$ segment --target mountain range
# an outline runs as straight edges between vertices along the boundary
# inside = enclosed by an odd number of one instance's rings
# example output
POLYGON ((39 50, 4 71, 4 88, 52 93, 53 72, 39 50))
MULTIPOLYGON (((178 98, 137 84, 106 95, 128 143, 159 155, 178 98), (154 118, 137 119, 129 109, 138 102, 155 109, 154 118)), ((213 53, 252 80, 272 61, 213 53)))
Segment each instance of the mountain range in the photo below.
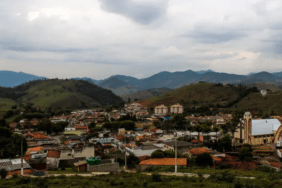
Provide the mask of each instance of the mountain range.
MULTIPOLYGON (((79 78, 71 78, 77 80, 84 80, 97 85, 103 88, 108 89, 112 91, 118 95, 125 95, 133 93, 138 91, 159 88, 164 88, 175 89, 192 83, 205 82, 218 83, 229 84, 233 84, 268 83, 274 83, 277 85, 282 85, 282 72, 271 73, 267 72, 251 73, 247 75, 232 74, 215 72, 211 70, 206 70, 198 71, 186 70, 188 71, 169 72, 165 71, 158 73, 146 78, 139 79, 129 76, 119 75, 115 75, 103 80, 95 80, 87 77, 79 78)), ((38 79, 44 79, 44 77, 40 77, 20 72, 19 73, 8 71, 0 71, 0 86, 11 87, 16 86, 28 81, 38 79)))

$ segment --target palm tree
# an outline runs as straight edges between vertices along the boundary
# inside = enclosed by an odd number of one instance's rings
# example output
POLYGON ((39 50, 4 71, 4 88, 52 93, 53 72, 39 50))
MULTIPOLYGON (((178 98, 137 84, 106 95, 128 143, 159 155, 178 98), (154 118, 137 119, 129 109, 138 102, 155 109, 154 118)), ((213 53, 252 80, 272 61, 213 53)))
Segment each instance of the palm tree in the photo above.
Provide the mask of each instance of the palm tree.
POLYGON ((190 125, 187 125, 186 127, 189 132, 190 132, 190 140, 192 136, 191 133, 194 129, 194 127, 190 125))
POLYGON ((218 138, 217 134, 219 130, 220 130, 218 126, 214 126, 213 129, 214 132, 215 130, 216 134, 216 139, 218 142, 218 138))
POLYGON ((198 140, 200 140, 200 132, 202 132, 202 126, 201 125, 197 125, 194 127, 195 131, 199 132, 198 133, 198 140))

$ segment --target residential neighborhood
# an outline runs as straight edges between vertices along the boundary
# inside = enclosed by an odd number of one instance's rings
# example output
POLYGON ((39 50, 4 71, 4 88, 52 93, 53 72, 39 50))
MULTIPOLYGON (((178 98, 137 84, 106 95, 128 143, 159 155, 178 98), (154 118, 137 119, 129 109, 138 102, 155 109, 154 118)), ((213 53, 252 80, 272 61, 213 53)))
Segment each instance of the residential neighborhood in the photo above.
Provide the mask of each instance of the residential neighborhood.
POLYGON ((8 171, 8 175, 18 174, 33 175, 39 172, 46 174, 60 170, 70 168, 77 172, 108 172, 117 173, 123 170, 137 170, 144 171, 155 168, 180 166, 187 167, 196 164, 198 156, 207 154, 212 158, 211 167, 219 168, 223 165, 233 169, 254 169, 261 165, 278 170, 281 168, 282 151, 281 136, 282 129, 281 122, 282 116, 277 116, 266 119, 255 117, 249 112, 241 113, 242 117, 237 118, 238 114, 225 114, 221 112, 215 115, 207 115, 191 114, 183 117, 183 107, 180 103, 170 106, 161 105, 155 106, 154 114, 150 114, 145 106, 137 102, 125 104, 123 108, 107 111, 103 109, 90 109, 73 111, 66 115, 54 116, 46 120, 35 118, 29 119, 22 119, 17 122, 11 122, 10 127, 14 132, 20 134, 26 139, 27 151, 14 159, 0 159, 0 166, 8 171), (246 159, 242 158, 241 149, 252 147, 246 159), (48 126, 52 126, 52 130, 48 130, 48 126), (21 171, 21 163, 23 163, 23 171, 21 171), (45 129, 39 128, 45 125, 45 129), (62 126, 59 130, 56 126, 62 126))

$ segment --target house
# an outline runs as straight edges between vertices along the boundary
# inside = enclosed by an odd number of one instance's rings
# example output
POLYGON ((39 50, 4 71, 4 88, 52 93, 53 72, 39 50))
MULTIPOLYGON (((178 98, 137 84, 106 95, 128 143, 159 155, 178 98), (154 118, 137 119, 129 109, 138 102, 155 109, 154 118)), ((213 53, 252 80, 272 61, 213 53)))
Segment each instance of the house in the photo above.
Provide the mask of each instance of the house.
POLYGON ((28 150, 29 154, 42 154, 43 152, 44 147, 32 147, 34 148, 29 148, 28 150))
POLYGON ((155 107, 155 114, 158 115, 164 115, 168 113, 168 107, 164 106, 164 104, 160 105, 155 107))
POLYGON ((192 148, 194 149, 189 149, 188 152, 190 155, 195 156, 205 153, 211 153, 211 150, 210 150, 206 148, 192 148))
POLYGON ((47 167, 45 168, 50 169, 58 169, 59 165, 60 154, 61 154, 60 150, 48 150, 47 155, 47 167))
POLYGON ((67 127, 66 126, 65 131, 76 131, 76 128, 74 127, 67 127))
POLYGON ((76 131, 80 131, 84 133, 87 133, 88 131, 88 126, 77 126, 75 127, 76 131))
MULTIPOLYGON (((8 171, 8 175, 18 174, 19 176, 21 173, 21 159, 0 159, 0 169, 6 169, 4 170, 8 171)), ((24 174, 33 174, 33 170, 29 164, 23 159, 23 164, 24 174)))
MULTIPOLYGON (((158 167, 171 166, 175 166, 175 158, 153 158, 155 159, 151 159, 142 161, 139 163, 141 171, 142 171, 149 167, 158 167)), ((187 159, 185 158, 177 158, 176 161, 177 166, 187 166, 187 159)))
MULTIPOLYGON (((189 150, 192 146, 192 144, 188 142, 182 141, 177 141, 177 152, 184 153, 188 151, 188 148, 189 150)), ((164 148, 167 150, 173 150, 174 152, 175 145, 175 141, 171 141, 167 142, 162 143, 164 144, 164 148)))
POLYGON ((178 103, 176 104, 171 106, 170 108, 170 112, 176 114, 182 114, 184 110, 183 106, 178 103))
POLYGON ((79 147, 81 148, 67 149, 61 149, 60 154, 60 159, 59 166, 62 167, 67 167, 74 166, 74 162, 75 163, 79 161, 86 159, 84 158, 95 157, 95 148, 93 147, 79 147))
POLYGON ((119 128, 118 131, 118 135, 125 135, 126 134, 126 130, 123 128, 119 128))

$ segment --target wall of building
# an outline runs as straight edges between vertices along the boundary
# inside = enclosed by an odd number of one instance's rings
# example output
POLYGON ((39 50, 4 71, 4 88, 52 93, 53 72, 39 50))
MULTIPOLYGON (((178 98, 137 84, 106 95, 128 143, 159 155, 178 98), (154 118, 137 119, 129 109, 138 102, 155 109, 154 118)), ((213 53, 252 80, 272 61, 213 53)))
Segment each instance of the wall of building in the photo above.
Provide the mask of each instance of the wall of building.
POLYGON ((72 153, 72 149, 63 149, 65 150, 61 150, 60 158, 61 160, 64 159, 72 159, 73 158, 72 153))
POLYGON ((49 169, 57 169, 59 166, 59 160, 60 159, 56 158, 47 157, 47 164, 48 162, 47 167, 49 169))
POLYGON ((90 166, 88 164, 87 168, 87 171, 92 172, 119 172, 119 163, 109 163, 107 164, 96 165, 90 166))

